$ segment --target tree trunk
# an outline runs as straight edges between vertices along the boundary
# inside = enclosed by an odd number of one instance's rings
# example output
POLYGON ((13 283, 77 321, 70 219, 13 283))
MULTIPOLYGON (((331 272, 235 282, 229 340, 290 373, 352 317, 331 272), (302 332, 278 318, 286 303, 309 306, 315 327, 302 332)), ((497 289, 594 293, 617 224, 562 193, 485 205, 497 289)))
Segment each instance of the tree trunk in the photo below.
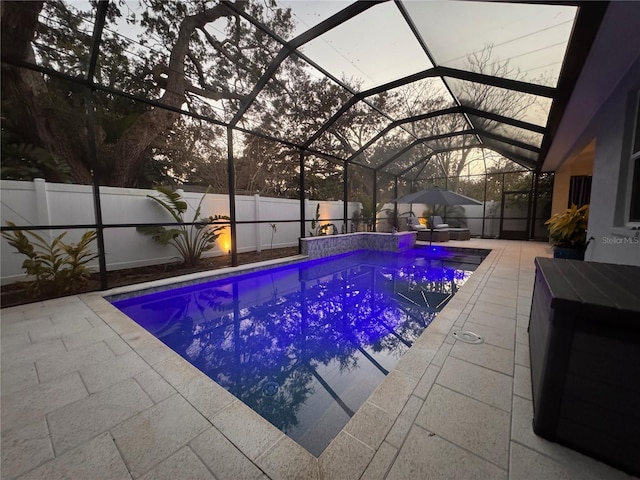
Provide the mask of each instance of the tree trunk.
POLYGON ((467 162, 468 157, 472 149, 465 149, 461 151, 461 157, 456 165, 454 174, 449 180, 449 190, 456 191, 458 187, 459 181, 459 177, 462 173, 467 162))
POLYGON ((133 185, 145 159, 145 153, 158 136, 169 129, 179 117, 178 113, 165 109, 156 108, 144 113, 127 129, 117 142, 113 151, 113 167, 109 181, 109 185, 116 186, 129 187, 133 185))
MULTIPOLYGON (((91 174, 83 161, 86 142, 86 132, 69 132, 65 130, 65 122, 58 117, 57 111, 52 107, 44 77, 36 72, 2 63, 2 88, 3 110, 10 110, 12 127, 19 132, 26 143, 41 146, 69 165, 73 181, 82 184, 91 184, 91 174), (79 134, 80 139, 72 140, 69 135, 73 133, 79 134)), ((3 2, 1 12, 2 34, 2 54, 6 57, 35 63, 35 56, 30 43, 35 32, 38 16, 45 2, 3 2)), ((62 177, 52 179, 60 181, 62 177)))
MULTIPOLYGON (((3 103, 13 106, 11 120, 29 143, 41 146, 69 164, 74 181, 78 183, 91 183, 91 174, 85 160, 87 132, 69 132, 65 130, 66 124, 51 104, 45 80, 41 73, 2 64, 2 91, 3 103)), ((111 164, 113 168, 107 181, 112 186, 132 186, 146 158, 146 153, 158 136, 169 130, 180 114, 170 110, 153 108, 138 117, 109 151, 105 164, 111 164)), ((189 51, 189 42, 194 30, 220 18, 235 14, 225 4, 221 3, 198 14, 184 18, 180 26, 178 38, 171 52, 165 91, 159 102, 174 108, 181 108, 185 101, 185 92, 188 85, 185 79, 185 59, 189 51)), ((2 45, 3 57, 34 62, 34 53, 31 44, 36 31, 39 15, 44 5, 43 1, 31 2, 2 2, 0 6, 2 45)), ((245 4, 238 2, 241 7, 245 4)))
MULTIPOLYGON (((132 185, 145 160, 145 153, 156 138, 171 127, 179 117, 180 113, 155 107, 138 117, 131 127, 121 136, 114 149, 114 163, 110 183, 114 186, 128 186, 132 185)), ((180 108, 185 101, 185 92, 187 85, 185 78, 185 60, 189 51, 189 41, 195 29, 215 20, 231 14, 230 10, 223 3, 201 13, 184 18, 180 26, 178 37, 170 55, 166 89, 159 102, 174 108, 180 108)))

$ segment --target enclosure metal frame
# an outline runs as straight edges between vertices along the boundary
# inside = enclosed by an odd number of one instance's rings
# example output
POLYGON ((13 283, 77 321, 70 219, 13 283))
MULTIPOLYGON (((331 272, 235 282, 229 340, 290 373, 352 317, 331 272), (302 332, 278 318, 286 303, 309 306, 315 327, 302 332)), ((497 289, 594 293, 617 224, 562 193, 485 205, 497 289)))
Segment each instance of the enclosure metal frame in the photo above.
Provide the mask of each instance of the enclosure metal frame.
MULTIPOLYGON (((98 0, 86 76, 82 78, 30 63, 9 55, 2 55, 2 62, 16 67, 29 69, 72 82, 86 88, 85 103, 87 121, 89 162, 93 166, 91 170, 95 223, 87 225, 40 225, 24 227, 1 227, 1 231, 29 230, 96 229, 101 289, 107 289, 104 230, 109 228, 217 224, 228 224, 231 231, 231 264, 237 266, 237 225, 248 223, 273 223, 273 220, 242 222, 236 219, 235 204, 233 138, 234 131, 252 135, 299 149, 300 218, 295 220, 278 220, 278 222, 300 222, 301 239, 305 236, 305 156, 311 154, 343 164, 343 179, 344 223, 348 223, 347 214, 349 165, 355 165, 369 170, 373 178, 373 210, 377 202, 378 173, 386 173, 395 177, 394 190, 397 195, 398 179, 421 164, 422 168, 411 180, 411 186, 435 154, 459 149, 482 148, 495 151, 532 171, 534 180, 533 189, 536 193, 542 162, 547 154, 578 77, 608 6, 608 1, 573 1, 547 2, 579 7, 572 35, 556 88, 481 74, 437 65, 401 1, 395 0, 398 8, 434 67, 362 92, 356 92, 303 54, 298 48, 377 4, 387 0, 363 1, 356 2, 291 40, 287 41, 227 0, 223 0, 227 7, 281 44, 281 49, 229 123, 169 106, 155 100, 129 93, 96 83, 94 79, 109 0, 98 0), (219 125, 227 128, 227 154, 230 221, 226 222, 103 224, 100 198, 100 183, 101 173, 96 151, 93 93, 103 91, 219 125), (325 123, 302 144, 289 141, 239 127, 238 123, 274 74, 281 63, 292 54, 297 55, 352 95, 325 123), (398 174, 383 171, 400 155, 392 156, 376 167, 359 162, 356 157, 392 129, 411 122, 449 114, 463 114, 471 128, 458 132, 415 139, 402 153, 430 140, 462 135, 475 135, 477 143, 445 149, 436 149, 398 174), (545 97, 553 99, 547 126, 543 127, 460 104, 446 81, 446 77, 454 78, 545 97), (367 97, 429 77, 440 77, 456 102, 456 106, 403 119, 393 119, 367 102, 367 97), (390 124, 350 157, 343 158, 313 149, 311 145, 337 121, 347 110, 361 100, 389 120, 390 124), (475 127, 468 115, 481 117, 545 135, 540 148, 520 141, 509 139, 475 127), (482 136, 537 153, 538 159, 534 161, 483 143, 482 136)), ((535 223, 535 202, 533 202, 532 228, 535 223)))

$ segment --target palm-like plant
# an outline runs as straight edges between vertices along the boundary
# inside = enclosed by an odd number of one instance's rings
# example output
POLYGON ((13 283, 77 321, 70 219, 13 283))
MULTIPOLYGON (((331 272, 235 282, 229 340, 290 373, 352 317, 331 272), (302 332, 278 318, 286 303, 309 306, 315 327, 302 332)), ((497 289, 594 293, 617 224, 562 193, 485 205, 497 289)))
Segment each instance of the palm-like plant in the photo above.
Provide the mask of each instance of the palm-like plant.
POLYGON ((571 207, 564 212, 555 214, 549 219, 545 223, 548 227, 549 234, 551 243, 556 247, 567 248, 584 248, 586 245, 586 234, 588 221, 589 205, 585 205, 579 208, 574 203, 571 207))
POLYGON ((434 205, 436 206, 431 206, 429 210, 424 210, 422 214, 424 219, 433 216, 439 216, 444 219, 446 219, 446 223, 455 228, 462 227, 467 227, 467 217, 465 212, 465 208, 461 205, 434 205))
MULTIPOLYGON (((21 230, 11 232, 3 232, 2 237, 21 254, 27 256, 22 265, 27 274, 35 277, 35 281, 30 284, 29 293, 35 297, 42 295, 60 295, 73 292, 83 285, 92 271, 87 264, 99 256, 90 252, 90 245, 95 239, 97 235, 95 231, 88 231, 84 233, 78 243, 65 243, 63 239, 67 232, 62 233, 50 241, 35 232, 27 231, 25 235, 21 230)), ((15 227, 14 223, 7 221, 8 226, 15 227)))
POLYGON ((191 267, 197 265, 203 253, 214 248, 215 242, 227 225, 211 225, 212 222, 229 221, 229 216, 217 215, 200 218, 202 203, 206 195, 210 192, 210 188, 205 192, 197 206, 192 221, 192 225, 184 225, 184 215, 189 207, 178 192, 172 191, 169 187, 156 187, 161 197, 147 196, 165 209, 181 225, 171 228, 160 226, 137 227, 138 232, 152 236, 153 240, 164 246, 171 245, 175 247, 182 258, 185 265, 191 267))
POLYGON ((319 228, 320 210, 320 204, 317 204, 315 213, 315 217, 311 220, 311 229, 309 232, 309 236, 313 237, 314 236, 318 233, 317 230, 319 228))

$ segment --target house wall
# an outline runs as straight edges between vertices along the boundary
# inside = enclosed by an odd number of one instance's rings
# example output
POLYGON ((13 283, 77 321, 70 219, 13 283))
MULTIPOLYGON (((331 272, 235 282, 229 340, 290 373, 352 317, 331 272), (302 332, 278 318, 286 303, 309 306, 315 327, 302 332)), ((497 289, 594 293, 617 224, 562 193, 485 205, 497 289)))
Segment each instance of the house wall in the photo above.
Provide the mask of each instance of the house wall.
POLYGON ((564 212, 568 205, 570 186, 570 180, 572 176, 593 175, 593 163, 595 152, 595 140, 577 154, 573 156, 556 171, 554 177, 552 208, 552 214, 564 212))
POLYGON ((603 105, 590 125, 589 132, 593 132, 596 143, 594 162, 588 235, 594 237, 586 252, 585 259, 590 261, 634 265, 640 265, 640 231, 633 231, 623 228, 627 178, 629 173, 627 169, 630 153, 630 130, 629 117, 632 94, 640 89, 640 58, 631 67, 619 83, 614 92, 603 105))

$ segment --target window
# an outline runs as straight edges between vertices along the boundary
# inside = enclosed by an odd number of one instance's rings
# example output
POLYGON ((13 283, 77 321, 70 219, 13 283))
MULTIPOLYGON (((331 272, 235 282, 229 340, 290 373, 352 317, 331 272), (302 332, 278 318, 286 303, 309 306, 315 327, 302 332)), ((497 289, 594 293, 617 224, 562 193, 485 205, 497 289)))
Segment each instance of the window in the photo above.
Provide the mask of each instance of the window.
POLYGON ((577 207, 581 207, 586 204, 590 204, 590 196, 592 184, 592 175, 583 175, 581 176, 570 176, 570 182, 569 199, 567 208, 571 208, 571 204, 575 204, 577 207))
POLYGON ((629 174, 629 179, 630 183, 629 188, 629 214, 627 218, 629 223, 640 224, 640 95, 638 95, 636 101, 634 121, 635 122, 634 133, 630 163, 629 174))

